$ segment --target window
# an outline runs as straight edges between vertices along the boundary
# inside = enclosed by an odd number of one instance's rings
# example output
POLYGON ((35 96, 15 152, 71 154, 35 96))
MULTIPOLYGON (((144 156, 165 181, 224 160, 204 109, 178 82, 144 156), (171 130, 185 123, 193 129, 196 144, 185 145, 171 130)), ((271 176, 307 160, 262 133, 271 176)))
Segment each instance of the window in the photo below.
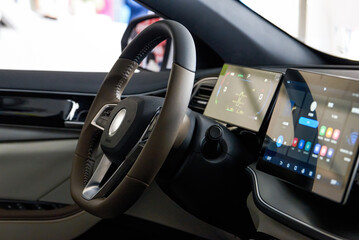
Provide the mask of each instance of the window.
POLYGON ((121 53, 121 39, 129 21, 134 18, 148 14, 149 11, 132 0, 0 0, 0 69, 44 70, 108 72, 121 53))
POLYGON ((355 60, 359 60, 359 15, 356 13, 359 8, 359 1, 355 0, 240 0, 247 6, 286 32, 309 46, 329 54, 340 57, 355 60))

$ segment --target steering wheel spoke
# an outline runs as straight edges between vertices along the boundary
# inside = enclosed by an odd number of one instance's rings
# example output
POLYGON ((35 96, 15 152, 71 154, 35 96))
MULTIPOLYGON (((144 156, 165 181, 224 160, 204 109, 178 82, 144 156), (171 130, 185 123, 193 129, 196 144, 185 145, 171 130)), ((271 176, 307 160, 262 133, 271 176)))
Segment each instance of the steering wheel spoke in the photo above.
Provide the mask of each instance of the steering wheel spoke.
POLYGON ((104 153, 94 173, 87 184, 82 193, 83 198, 87 200, 90 200, 98 196, 101 190, 103 181, 112 164, 108 159, 104 153))
MULTIPOLYGON (((130 151, 120 165, 115 164, 110 161, 105 154, 101 150, 102 155, 101 159, 89 181, 82 192, 83 199, 90 200, 97 198, 104 197, 109 194, 112 189, 119 183, 127 173, 130 168, 136 160, 144 147, 157 122, 158 117, 160 113, 160 109, 158 109, 150 122, 146 128, 140 139, 134 147, 130 151)), ((98 113, 102 113, 105 111, 101 111, 98 113)), ((107 104, 103 108, 107 107, 107 104)))
POLYGON ((156 124, 161 111, 161 108, 159 108, 156 112, 155 114, 151 120, 149 124, 146 128, 139 141, 137 145, 142 144, 144 147, 144 145, 147 141, 154 128, 156 124))

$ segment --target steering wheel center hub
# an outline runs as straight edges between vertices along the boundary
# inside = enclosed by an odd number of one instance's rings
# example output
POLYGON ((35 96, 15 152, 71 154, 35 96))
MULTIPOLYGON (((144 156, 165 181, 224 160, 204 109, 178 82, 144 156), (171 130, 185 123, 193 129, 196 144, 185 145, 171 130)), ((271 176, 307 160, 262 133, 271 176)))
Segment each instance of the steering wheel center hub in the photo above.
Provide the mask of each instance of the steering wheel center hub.
POLYGON ((140 139, 146 128, 156 112, 163 103, 162 99, 151 97, 141 97, 129 97, 118 103, 116 107, 111 112, 109 124, 105 128, 101 138, 101 148, 111 162, 120 165, 127 155, 140 139))
POLYGON ((121 125, 125 117, 126 113, 126 109, 123 108, 118 112, 111 123, 110 127, 109 128, 109 136, 111 136, 115 135, 115 134, 121 125))

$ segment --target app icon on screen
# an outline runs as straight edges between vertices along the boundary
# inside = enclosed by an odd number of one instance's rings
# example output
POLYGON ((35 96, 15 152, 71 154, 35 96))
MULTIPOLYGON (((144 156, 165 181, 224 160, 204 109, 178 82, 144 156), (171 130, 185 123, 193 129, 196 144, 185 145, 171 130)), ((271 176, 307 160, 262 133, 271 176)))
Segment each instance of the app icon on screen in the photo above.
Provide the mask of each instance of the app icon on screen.
POLYGON ((327 128, 326 126, 321 126, 319 133, 320 136, 324 136, 327 128))
POLYGON ((359 133, 355 131, 351 132, 349 136, 346 136, 347 143, 350 145, 355 145, 355 143, 356 143, 359 136, 359 133))
POLYGON ((316 144, 313 151, 315 153, 313 154, 318 154, 320 152, 321 146, 320 144, 316 144))
POLYGON ((320 149, 320 154, 321 156, 325 156, 327 152, 327 146, 322 146, 321 151, 320 149))
POLYGON ((301 139, 299 142, 298 147, 299 149, 303 149, 303 148, 305 144, 305 140, 301 139))
POLYGON ((327 156, 328 158, 332 158, 334 154, 334 149, 333 148, 329 148, 329 150, 327 152, 327 156))
POLYGON ((311 147, 311 143, 312 144, 309 140, 305 145, 305 149, 304 147, 305 151, 310 151, 311 147))
POLYGON ((328 128, 326 132, 326 135, 324 135, 328 138, 332 138, 331 137, 333 133, 333 128, 328 128))
POLYGON ((294 147, 296 147, 298 143, 298 138, 295 137, 293 140, 292 145, 294 147))
POLYGON ((283 143, 283 137, 284 136, 280 135, 277 140, 276 143, 277 147, 281 147, 283 143))
POLYGON ((314 112, 316 110, 317 106, 318 105, 316 101, 313 101, 311 105, 310 106, 310 111, 314 112))
POLYGON ((335 129, 333 133, 332 138, 334 140, 338 140, 340 135, 340 130, 339 129, 335 129))

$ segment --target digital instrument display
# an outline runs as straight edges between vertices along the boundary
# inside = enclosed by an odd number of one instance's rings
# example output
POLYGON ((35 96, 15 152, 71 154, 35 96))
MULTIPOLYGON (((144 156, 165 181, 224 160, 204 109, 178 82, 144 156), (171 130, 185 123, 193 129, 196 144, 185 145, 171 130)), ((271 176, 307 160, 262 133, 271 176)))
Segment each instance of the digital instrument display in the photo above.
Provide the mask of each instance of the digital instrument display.
POLYGON ((215 86, 203 115, 253 131, 258 131, 266 114, 282 75, 281 73, 272 72, 237 66, 228 64, 224 64, 219 77, 215 86))
POLYGON ((356 173, 357 166, 359 129, 359 81, 340 77, 308 72, 299 70, 289 69, 284 77, 264 142, 257 168, 271 174, 279 177, 310 191, 339 203, 344 204, 347 198, 356 173))

